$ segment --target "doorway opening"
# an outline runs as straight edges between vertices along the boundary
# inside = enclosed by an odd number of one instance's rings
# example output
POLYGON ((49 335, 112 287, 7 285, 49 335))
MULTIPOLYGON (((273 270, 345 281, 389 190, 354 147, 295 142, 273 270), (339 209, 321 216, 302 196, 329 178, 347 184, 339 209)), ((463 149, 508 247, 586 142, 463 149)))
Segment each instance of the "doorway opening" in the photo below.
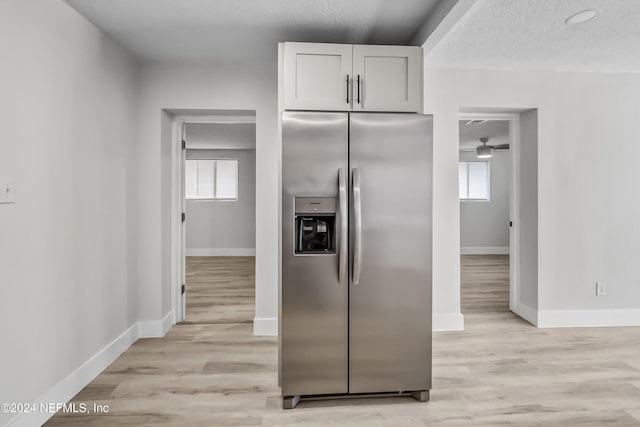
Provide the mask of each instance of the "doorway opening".
POLYGON ((477 118, 473 119, 461 118, 459 122, 459 178, 461 269, 461 310, 463 314, 490 312, 506 312, 510 311, 509 300, 510 207, 511 165, 510 149, 513 145, 510 134, 510 121, 503 119, 477 118))
POLYGON ((466 108, 461 110, 458 118, 460 151, 459 171, 461 259, 461 312, 466 313, 491 313, 511 311, 532 324, 537 325, 538 290, 538 109, 490 108, 466 108))
POLYGON ((176 258, 180 267, 174 287, 176 322, 191 324, 253 323, 255 307, 256 149, 256 126, 255 111, 217 111, 213 114, 175 115, 174 120, 174 137, 178 155, 174 155, 175 180, 178 194, 175 201, 180 213, 174 246, 179 248, 176 258))

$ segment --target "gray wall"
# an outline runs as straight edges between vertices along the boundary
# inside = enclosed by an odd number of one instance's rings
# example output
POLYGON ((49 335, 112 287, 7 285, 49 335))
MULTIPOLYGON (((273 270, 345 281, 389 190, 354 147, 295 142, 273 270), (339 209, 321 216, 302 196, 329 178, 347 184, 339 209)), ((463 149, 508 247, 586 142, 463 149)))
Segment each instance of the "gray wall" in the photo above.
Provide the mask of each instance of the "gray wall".
POLYGON ((245 149, 255 150, 256 136, 256 123, 190 123, 186 125, 186 140, 188 149, 230 149, 234 150, 245 149))
MULTIPOLYGON (((460 219, 461 229, 460 233, 461 249, 464 253, 497 253, 509 247, 509 213, 510 163, 510 152, 506 150, 501 151, 495 150, 492 158, 489 159, 490 166, 490 201, 460 201, 460 219)), ((478 160, 474 152, 462 151, 460 155, 460 161, 469 161, 478 160)))
POLYGON ((256 297, 255 332, 264 334, 277 332, 278 294, 278 200, 279 190, 278 179, 280 144, 278 137, 277 90, 278 85, 276 64, 214 64, 206 66, 184 66, 173 64, 141 64, 137 117, 138 136, 136 148, 139 154, 136 165, 138 204, 138 220, 134 227, 138 260, 136 267, 138 285, 142 296, 138 305, 141 321, 158 321, 170 313, 161 301, 170 284, 161 266, 172 261, 160 248, 168 241, 160 236, 171 235, 172 229, 164 225, 163 214, 160 208, 164 194, 171 194, 171 186, 166 183, 165 177, 171 177, 171 168, 164 167, 165 148, 161 146, 161 117, 159 113, 163 108, 179 106, 217 115, 213 110, 255 111, 256 129, 256 297))
MULTIPOLYGON (((11 58, 10 66, 0 66, 0 116, 5 124, 0 142, 0 176, 14 180, 16 203, 0 205, 0 285, 5 293, 0 300, 0 334, 2 341, 0 372, 0 402, 37 402, 41 397, 63 403, 79 390, 74 388, 90 378, 138 336, 137 267, 144 260, 136 259, 137 203, 142 195, 137 194, 136 113, 138 80, 135 61, 120 47, 62 1, 34 0, 2 0, 0 4, 0 50, 5 58, 11 58)), ((48 416, 46 412, 33 411, 22 415, 16 425, 41 425, 48 416)), ((0 412, 0 425, 6 425, 16 414, 0 412)))
POLYGON ((518 169, 519 167, 519 205, 521 222, 519 226, 520 274, 520 301, 533 309, 538 309, 538 113, 536 109, 520 115, 520 139, 518 169))
POLYGON ((255 231, 256 213, 255 196, 256 189, 255 160, 255 150, 197 150, 187 149, 187 159, 208 158, 238 158, 238 201, 187 200, 186 241, 187 255, 213 256, 218 255, 251 255, 255 250, 255 231))

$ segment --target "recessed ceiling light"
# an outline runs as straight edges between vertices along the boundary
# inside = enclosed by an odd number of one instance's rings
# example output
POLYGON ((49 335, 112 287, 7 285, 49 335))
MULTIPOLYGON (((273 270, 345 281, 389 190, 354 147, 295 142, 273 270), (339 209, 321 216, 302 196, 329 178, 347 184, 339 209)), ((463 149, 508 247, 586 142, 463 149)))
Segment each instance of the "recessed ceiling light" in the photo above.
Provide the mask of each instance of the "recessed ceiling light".
POLYGON ((466 125, 470 125, 481 124, 485 123, 488 120, 481 120, 473 119, 466 122, 465 123, 466 125))
POLYGON ((576 24, 583 23, 592 19, 597 15, 596 10, 588 9, 577 13, 568 17, 565 21, 566 24, 576 24))

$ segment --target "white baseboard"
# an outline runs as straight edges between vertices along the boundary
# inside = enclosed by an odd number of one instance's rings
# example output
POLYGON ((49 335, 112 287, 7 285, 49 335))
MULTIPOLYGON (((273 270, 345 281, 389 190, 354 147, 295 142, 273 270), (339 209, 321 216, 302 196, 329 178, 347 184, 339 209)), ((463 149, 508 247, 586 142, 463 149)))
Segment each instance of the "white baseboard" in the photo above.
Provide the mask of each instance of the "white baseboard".
POLYGON ((163 337, 167 332, 173 325, 174 316, 173 312, 169 312, 162 320, 156 321, 141 321, 137 324, 139 329, 138 334, 139 338, 152 338, 163 337))
MULTIPOLYGON (((41 404, 46 406, 50 403, 66 403, 72 398, 96 377, 118 357, 140 338, 163 337, 173 324, 174 316, 173 312, 169 312, 162 320, 137 322, 57 384, 33 402, 39 408, 41 404)), ((13 427, 26 427, 44 424, 54 413, 36 411, 23 413, 12 419, 7 425, 13 427)))
MULTIPOLYGON (((433 331, 460 331, 464 330, 464 316, 460 313, 449 313, 445 314, 433 314, 433 331)), ((254 336, 278 336, 278 318, 264 318, 254 317, 254 336)))
POLYGON ((461 247, 461 255, 509 255, 510 251, 510 247, 461 247))
MULTIPOLYGON (((111 342, 78 368, 53 387, 38 398, 34 403, 38 409, 42 405, 46 406, 51 403, 63 403, 67 402, 72 398, 125 351, 138 339, 139 325, 136 323, 111 342)), ((23 413, 12 419, 7 426, 16 427, 29 427, 42 425, 56 413, 34 411, 23 413)))
POLYGON ((186 248, 186 256, 255 256, 256 252, 256 248, 186 248))
MULTIPOLYGON (((140 338, 163 337, 174 323, 174 312, 169 312, 162 320, 137 322, 75 370, 32 403, 38 407, 52 403, 66 403, 72 398, 96 377, 118 357, 140 338)), ((12 419, 7 425, 13 427, 28 427, 44 424, 54 413, 34 411, 21 414, 12 419)))
POLYGON ((264 318, 254 317, 254 336, 278 336, 278 318, 264 318))
POLYGON ((464 317, 462 313, 446 313, 442 314, 434 313, 433 316, 433 321, 432 330, 436 332, 449 331, 460 331, 464 330, 464 317))
POLYGON ((543 328, 572 327, 609 327, 632 326, 640 326, 640 309, 616 309, 612 310, 550 310, 538 312, 538 327, 543 328))
POLYGON ((517 306, 512 308, 513 312, 528 322, 537 327, 539 323, 538 311, 523 303, 518 303, 517 306))

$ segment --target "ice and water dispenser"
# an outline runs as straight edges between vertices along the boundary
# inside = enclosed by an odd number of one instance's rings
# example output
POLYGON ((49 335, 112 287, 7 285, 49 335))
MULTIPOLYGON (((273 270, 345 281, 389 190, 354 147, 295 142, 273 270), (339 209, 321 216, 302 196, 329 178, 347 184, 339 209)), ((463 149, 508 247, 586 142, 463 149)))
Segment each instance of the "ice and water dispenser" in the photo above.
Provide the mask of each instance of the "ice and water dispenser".
POLYGON ((295 197, 295 223, 296 235, 295 254, 335 254, 335 245, 336 198, 331 197, 295 197))

